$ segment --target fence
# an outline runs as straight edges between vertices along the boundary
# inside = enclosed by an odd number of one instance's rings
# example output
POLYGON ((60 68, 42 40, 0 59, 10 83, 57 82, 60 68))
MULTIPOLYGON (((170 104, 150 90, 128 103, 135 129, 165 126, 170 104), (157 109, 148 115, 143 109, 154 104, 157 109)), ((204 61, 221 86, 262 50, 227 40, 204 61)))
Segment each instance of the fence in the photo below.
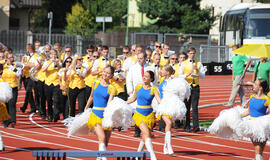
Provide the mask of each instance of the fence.
MULTIPOLYGON (((130 40, 129 44, 141 44, 145 48, 149 46, 150 41, 158 41, 166 43, 170 45, 170 50, 175 51, 175 53, 179 53, 180 50, 186 51, 187 48, 193 46, 197 51, 196 58, 201 60, 203 63, 214 62, 222 62, 228 60, 229 50, 224 46, 214 46, 217 42, 211 40, 211 35, 203 34, 185 34, 180 36, 187 36, 188 38, 192 37, 192 43, 186 43, 186 44, 179 42, 179 38, 180 34, 176 34, 166 33, 165 34, 157 33, 132 32, 128 35, 130 36, 130 40)), ((10 30, 8 31, 0 31, 0 42, 13 49, 14 54, 23 54, 25 51, 25 44, 32 43, 36 40, 40 40, 43 45, 48 41, 48 34, 44 33, 33 33, 29 31, 24 31, 10 30)), ((58 42, 63 45, 64 48, 67 45, 71 46, 73 50, 73 53, 80 53, 84 54, 86 49, 89 44, 95 45, 97 44, 101 44, 101 34, 99 33, 91 37, 83 37, 76 35, 56 34, 52 34, 52 43, 58 42)), ((105 33, 105 45, 116 47, 124 46, 124 38, 125 33, 120 31, 110 33, 105 33)))

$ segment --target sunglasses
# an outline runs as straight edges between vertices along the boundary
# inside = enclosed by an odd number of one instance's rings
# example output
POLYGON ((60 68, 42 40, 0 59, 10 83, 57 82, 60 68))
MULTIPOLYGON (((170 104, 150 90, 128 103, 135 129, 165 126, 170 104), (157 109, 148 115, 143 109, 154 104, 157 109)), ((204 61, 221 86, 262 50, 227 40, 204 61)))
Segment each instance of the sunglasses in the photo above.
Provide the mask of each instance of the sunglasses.
POLYGON ((78 59, 76 60, 82 61, 84 59, 80 58, 82 59, 78 59))
POLYGON ((87 52, 93 52, 93 50, 87 50, 87 52))
POLYGON ((177 60, 177 58, 171 58, 171 60, 177 60))
POLYGON ((161 46, 154 46, 157 48, 161 48, 161 46))
POLYGON ((71 63, 71 61, 66 61, 66 63, 71 63))
POLYGON ((98 56, 93 56, 94 58, 98 58, 98 56))
POLYGON ((67 52, 72 52, 70 51, 64 51, 67 52))
POLYGON ((123 54, 128 54, 130 52, 123 52, 123 54))

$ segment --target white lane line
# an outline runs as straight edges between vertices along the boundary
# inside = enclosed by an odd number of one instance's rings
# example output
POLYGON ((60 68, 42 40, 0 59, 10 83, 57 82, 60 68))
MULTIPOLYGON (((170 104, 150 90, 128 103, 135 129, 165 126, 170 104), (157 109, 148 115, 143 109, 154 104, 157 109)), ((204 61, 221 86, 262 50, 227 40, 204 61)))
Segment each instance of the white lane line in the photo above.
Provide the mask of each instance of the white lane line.
MULTIPOLYGON (((13 149, 25 151, 32 152, 32 150, 28 150, 28 149, 21 148, 10 146, 5 146, 8 148, 12 148, 13 149)), ((81 160, 81 159, 69 157, 69 159, 80 160, 81 160)), ((10 136, 5 136, 8 137, 10 138, 10 136)), ((1 157, 0 156, 0 158, 1 158, 1 157)), ((13 160, 13 159, 12 158, 12 160, 13 160)))
MULTIPOLYGON (((32 118, 33 114, 32 113, 29 117, 30 121, 35 124, 44 129, 46 129, 59 134, 62 135, 64 134, 61 132, 56 131, 52 129, 50 129, 46 127, 35 122, 32 118)), ((120 147, 127 148, 135 150, 137 150, 137 148, 127 146, 119 145, 111 143, 109 143, 110 145, 120 147)), ((98 141, 91 140, 83 138, 76 136, 70 136, 73 137, 77 137, 72 139, 77 140, 81 140, 83 141, 88 140, 93 142, 98 143, 98 141)), ((176 157, 180 157, 185 158, 199 160, 205 160, 203 159, 190 157, 184 156, 176 155, 176 157)), ((155 153, 163 154, 163 152, 157 152, 155 153)), ((113 135, 112 138, 115 138, 113 135)), ((58 129, 62 129, 64 128, 60 128, 58 129)), ((118 140, 120 138, 119 136, 118 140)), ((64 135, 66 135, 65 133, 64 135)))
POLYGON ((24 136, 17 135, 3 131, 1 132, 4 133, 8 135, 9 135, 10 138, 22 140, 27 141, 34 142, 42 144, 46 144, 58 146, 68 148, 79 150, 90 151, 82 148, 69 146, 67 145, 59 144, 51 142, 40 140, 35 139, 26 137, 24 136))
MULTIPOLYGON (((172 139, 174 139, 180 141, 184 141, 198 143, 205 144, 213 146, 217 146, 221 147, 234 149, 238 150, 242 150, 250 152, 254 152, 254 150, 250 149, 242 148, 231 146, 221 144, 210 142, 208 142, 200 140, 190 138, 186 137, 184 137, 178 138, 180 137, 176 135, 172 135, 172 139)), ((158 131, 156 132, 161 133, 164 135, 165 135, 165 133, 158 131)), ((263 152, 269 154, 270 154, 269 152, 263 152)))
MULTIPOLYGON (((207 153, 214 154, 222 156, 227 156, 240 158, 245 159, 253 159, 251 158, 240 156, 229 154, 218 152, 214 152, 207 150, 198 149, 194 148, 186 147, 174 145, 171 145, 175 148, 178 148, 190 150, 193 150, 207 153)), ((124 135, 119 134, 114 132, 112 132, 112 133, 117 135, 121 137, 121 136, 126 137, 127 137, 131 140, 136 141, 140 141, 140 139, 124 135)), ((154 144, 163 146, 164 145, 163 143, 155 142, 153 141, 152 143, 154 144)), ((122 138, 125 139, 127 138, 122 138)))

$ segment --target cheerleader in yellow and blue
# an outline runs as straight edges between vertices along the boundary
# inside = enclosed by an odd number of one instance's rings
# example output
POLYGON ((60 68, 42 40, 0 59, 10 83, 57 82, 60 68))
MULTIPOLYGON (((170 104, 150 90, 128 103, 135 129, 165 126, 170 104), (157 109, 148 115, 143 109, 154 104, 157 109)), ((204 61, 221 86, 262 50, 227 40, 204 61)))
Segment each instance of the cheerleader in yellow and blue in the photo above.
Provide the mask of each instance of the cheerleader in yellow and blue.
MULTIPOLYGON (((111 133, 111 128, 102 128, 102 119, 104 118, 103 113, 104 115, 104 110, 109 102, 114 98, 116 92, 115 88, 111 85, 109 81, 113 77, 114 73, 114 68, 111 66, 106 66, 103 71, 102 78, 100 81, 95 81, 92 87, 93 88, 89 98, 86 105, 85 110, 87 110, 92 102, 93 102, 93 107, 88 120, 88 126, 90 131, 94 131, 98 138, 99 142, 99 151, 106 151, 107 145, 108 147, 109 140, 111 133)), ((102 159, 106 159, 104 156, 102 159)))
POLYGON ((141 129, 142 133, 142 139, 139 144, 138 151, 142 151, 144 146, 144 144, 149 152, 150 152, 151 160, 156 160, 156 157, 153 149, 151 137, 150 139, 150 131, 152 128, 154 124, 155 115, 151 106, 152 101, 154 97, 155 97, 159 104, 161 100, 158 89, 153 86, 151 86, 151 82, 153 82, 155 77, 154 72, 150 71, 146 71, 144 74, 143 79, 143 84, 138 84, 136 87, 133 97, 127 100, 127 104, 134 103, 137 99, 137 105, 135 114, 133 116, 136 126, 137 126, 141 129))
MULTIPOLYGON (((241 114, 243 115, 240 116, 244 117, 250 115, 250 119, 255 119, 259 117, 264 116, 267 114, 269 114, 270 106, 270 99, 267 95, 267 94, 269 91, 269 87, 267 81, 264 79, 260 79, 256 80, 254 85, 253 88, 254 92, 255 90, 255 94, 251 95, 249 102, 249 105, 248 110, 241 114)), ((269 136, 261 136, 265 134, 261 133, 260 134, 261 137, 251 137, 251 140, 254 146, 255 150, 255 159, 258 160, 262 160, 263 158, 263 156, 262 156, 265 145, 269 136)), ((258 122, 257 126, 262 124, 260 124, 258 122)), ((254 128, 256 127, 251 127, 254 128)))
MULTIPOLYGON (((168 154, 172 155, 174 153, 171 144, 171 135, 172 117, 169 115, 167 115, 163 113, 162 114, 157 116, 158 121, 159 120, 163 119, 166 125, 165 128, 165 141, 163 150, 164 154, 168 154)), ((171 67, 172 66, 167 64, 162 68, 161 73, 162 78, 159 87, 160 94, 161 100, 163 97, 163 88, 167 83, 168 80, 171 79, 171 78, 174 73, 174 69, 171 67)))
MULTIPOLYGON (((9 101, 12 97, 12 90, 11 86, 2 79, 3 67, 2 63, 1 65, 0 63, 0 86, 1 90, 0 95, 0 121, 5 121, 10 119, 11 118, 9 114, 8 113, 7 108, 5 103, 9 101)), ((2 139, 1 132, 0 135, 0 151, 4 151, 5 150, 4 145, 2 139)))

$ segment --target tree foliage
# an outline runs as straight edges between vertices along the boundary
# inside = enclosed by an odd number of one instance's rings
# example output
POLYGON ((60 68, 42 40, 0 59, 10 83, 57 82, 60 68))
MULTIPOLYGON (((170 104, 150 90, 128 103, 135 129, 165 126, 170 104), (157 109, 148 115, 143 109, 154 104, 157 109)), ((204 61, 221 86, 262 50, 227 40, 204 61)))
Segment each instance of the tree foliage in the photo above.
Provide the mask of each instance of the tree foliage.
POLYGON ((148 24, 145 28, 147 31, 156 32, 173 32, 196 33, 208 33, 216 17, 211 17, 211 9, 200 9, 198 0, 165 0, 167 1, 161 0, 137 0, 138 7, 140 12, 145 13, 148 18, 152 20, 157 19, 156 23, 152 24, 148 24))
POLYGON ((126 13, 127 9, 127 5, 126 1, 112 0, 83 0, 82 3, 76 3, 72 8, 72 12, 68 14, 67 13, 66 21, 67 19, 67 24, 65 32, 67 33, 74 34, 79 34, 83 36, 86 36, 91 34, 98 30, 102 30, 102 23, 96 23, 95 20, 96 16, 99 16, 112 17, 113 21, 112 23, 106 23, 106 30, 108 29, 112 29, 115 27, 125 23, 126 20, 122 18, 126 13), (78 15, 79 17, 80 20, 78 20, 78 15))

